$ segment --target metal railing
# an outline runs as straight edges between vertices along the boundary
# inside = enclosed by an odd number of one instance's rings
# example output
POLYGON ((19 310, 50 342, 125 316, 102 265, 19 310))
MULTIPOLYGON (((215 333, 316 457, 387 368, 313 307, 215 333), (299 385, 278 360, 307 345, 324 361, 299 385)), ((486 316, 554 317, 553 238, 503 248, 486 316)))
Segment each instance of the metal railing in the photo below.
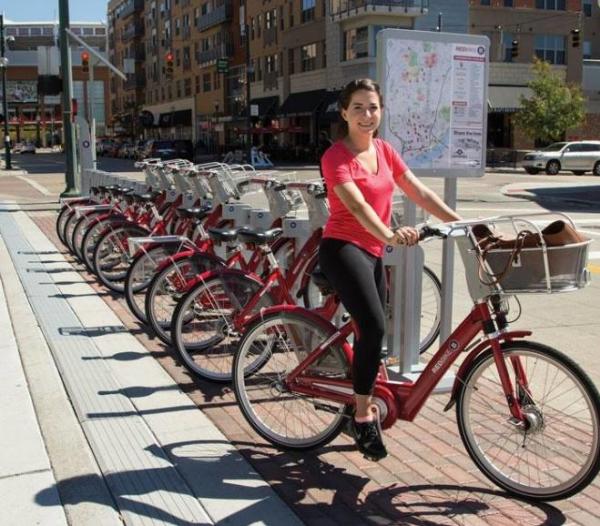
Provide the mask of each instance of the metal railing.
POLYGON ((360 14, 369 10, 382 12, 382 8, 386 8, 391 12, 405 12, 419 10, 423 12, 429 8, 429 0, 330 0, 330 12, 331 16, 344 15, 348 16, 356 14, 360 14))
POLYGON ((197 21, 197 28, 201 31, 216 25, 227 21, 232 18, 232 4, 230 0, 226 0, 223 4, 217 7, 211 12, 205 15, 200 16, 197 21))

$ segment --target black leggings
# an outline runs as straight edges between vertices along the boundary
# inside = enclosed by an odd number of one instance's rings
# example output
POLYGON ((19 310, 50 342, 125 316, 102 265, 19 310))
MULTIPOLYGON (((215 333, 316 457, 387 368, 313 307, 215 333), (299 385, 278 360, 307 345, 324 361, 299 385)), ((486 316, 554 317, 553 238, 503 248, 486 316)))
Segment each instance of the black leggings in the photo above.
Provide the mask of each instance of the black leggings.
POLYGON ((347 310, 358 327, 359 334, 354 344, 354 358, 352 370, 354 391, 360 395, 368 395, 372 393, 381 359, 383 338, 385 334, 385 314, 386 278, 381 258, 372 255, 350 242, 325 237, 321 242, 319 254, 320 267, 347 310))

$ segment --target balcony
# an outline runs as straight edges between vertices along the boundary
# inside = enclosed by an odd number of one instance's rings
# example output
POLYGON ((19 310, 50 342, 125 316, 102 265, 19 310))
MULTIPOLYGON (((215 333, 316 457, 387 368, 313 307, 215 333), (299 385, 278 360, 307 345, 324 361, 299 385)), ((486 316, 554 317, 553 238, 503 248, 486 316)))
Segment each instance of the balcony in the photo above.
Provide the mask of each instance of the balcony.
POLYGON ((272 71, 270 72, 265 72, 263 79, 263 89, 267 90, 268 89, 278 89, 278 75, 279 75, 277 71, 272 71))
POLYGON ((209 50, 198 52, 198 62, 202 65, 210 63, 215 61, 220 58, 225 58, 229 56, 232 52, 231 45, 227 44, 221 44, 209 50))
POLYGON ((277 43, 277 27, 271 27, 263 30, 263 43, 265 46, 277 43))
POLYGON ((200 16, 197 22, 197 26, 198 30, 203 31, 211 27, 225 22, 231 20, 232 16, 232 4, 230 0, 226 0, 223 4, 216 8, 211 12, 205 15, 200 16))
POLYGON ((134 38, 142 37, 144 34, 144 27, 143 23, 135 21, 136 23, 130 25, 125 29, 123 30, 121 40, 124 42, 128 41, 134 38))
POLYGON ((142 11, 144 8, 144 0, 129 0, 121 11, 119 16, 123 19, 134 13, 138 11, 142 11))
POLYGON ((123 81, 123 89, 126 90, 141 89, 145 88, 146 82, 144 76, 140 75, 128 75, 127 80, 123 81))
POLYGON ((344 20, 352 17, 372 15, 390 15, 414 17, 420 16, 428 11, 429 4, 429 0, 330 0, 330 15, 337 21, 344 20))

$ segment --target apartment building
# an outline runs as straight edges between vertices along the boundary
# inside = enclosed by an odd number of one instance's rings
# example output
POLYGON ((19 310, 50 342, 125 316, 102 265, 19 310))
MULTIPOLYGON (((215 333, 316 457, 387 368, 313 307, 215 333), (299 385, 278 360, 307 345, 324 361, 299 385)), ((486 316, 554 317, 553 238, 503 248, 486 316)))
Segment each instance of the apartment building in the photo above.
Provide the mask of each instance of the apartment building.
MULTIPOLYGON (((58 140, 62 127, 62 108, 60 95, 49 95, 38 92, 38 76, 43 75, 53 75, 55 79, 59 74, 58 23, 54 21, 44 22, 12 22, 5 19, 5 36, 11 40, 7 42, 6 58, 8 58, 7 79, 7 94, 9 129, 13 141, 34 140, 39 144, 46 144, 58 140)), ((77 102, 78 111, 87 117, 89 105, 88 96, 89 91, 93 94, 94 113, 100 133, 104 133, 108 100, 108 72, 105 66, 95 66, 95 81, 93 86, 88 86, 88 74, 81 70, 81 53, 83 49, 73 41, 71 47, 71 56, 73 68, 73 96, 77 102)), ((106 25, 99 23, 83 23, 73 22, 70 29, 98 51, 103 53, 106 49, 106 25)))
POLYGON ((530 96, 530 90, 526 87, 532 78, 532 62, 535 56, 551 63, 554 70, 562 78, 571 83, 582 84, 582 47, 573 47, 571 30, 580 28, 581 18, 581 2, 577 0, 470 0, 469 32, 486 35, 491 42, 488 112, 488 148, 503 148, 526 149, 534 146, 534 138, 524 136, 513 126, 513 115, 520 107, 520 96, 530 96))
POLYGON ((587 100, 587 107, 586 122, 580 130, 574 130, 572 135, 578 138, 592 138, 597 139, 600 135, 600 7, 596 1, 588 0, 583 0, 582 7, 582 28, 581 41, 583 56, 583 72, 582 87, 587 100))
POLYGON ((134 137, 140 133, 139 115, 145 100, 145 66, 146 52, 144 44, 145 27, 143 21, 144 0, 111 0, 108 5, 108 30, 109 60, 127 76, 126 81, 113 74, 111 76, 111 104, 110 102, 112 131, 117 134, 123 134, 134 137))

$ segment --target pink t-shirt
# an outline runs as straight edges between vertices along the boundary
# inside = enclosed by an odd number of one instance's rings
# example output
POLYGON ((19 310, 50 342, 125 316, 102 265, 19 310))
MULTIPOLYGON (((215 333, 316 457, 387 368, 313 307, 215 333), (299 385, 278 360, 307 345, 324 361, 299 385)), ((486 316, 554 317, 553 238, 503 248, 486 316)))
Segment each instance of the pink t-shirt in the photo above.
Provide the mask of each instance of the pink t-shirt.
POLYGON ((324 228, 323 237, 349 241, 377 257, 381 257, 384 244, 366 230, 342 202, 334 191, 336 185, 348 182, 355 183, 375 212, 386 225, 390 225, 392 197, 396 180, 401 186, 407 167, 400 156, 391 145, 380 139, 374 139, 377 158, 378 171, 375 175, 369 171, 356 159, 354 154, 339 140, 326 151, 321 160, 322 173, 327 186, 330 209, 330 216, 324 228))

